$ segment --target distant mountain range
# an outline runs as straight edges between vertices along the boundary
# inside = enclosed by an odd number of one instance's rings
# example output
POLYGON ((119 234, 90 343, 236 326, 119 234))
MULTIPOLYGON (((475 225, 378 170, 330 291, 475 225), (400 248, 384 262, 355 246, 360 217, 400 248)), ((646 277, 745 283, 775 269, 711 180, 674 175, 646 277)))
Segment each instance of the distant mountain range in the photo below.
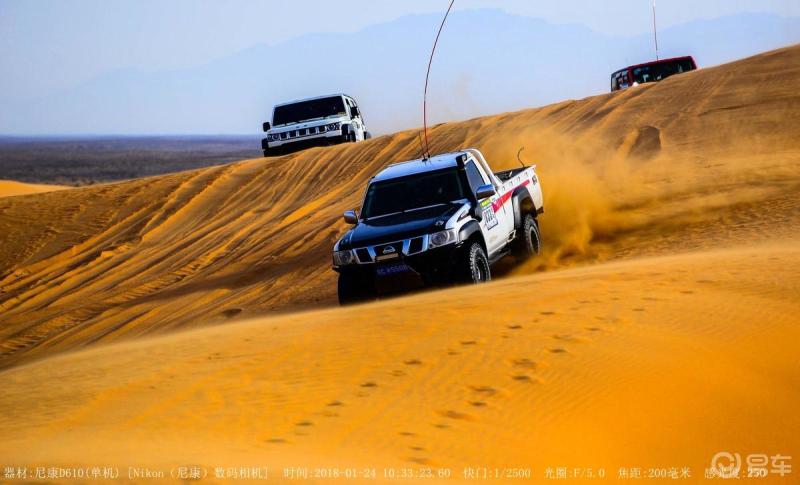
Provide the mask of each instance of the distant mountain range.
MULTIPOLYGON (((0 112, 0 133, 116 133, 120 134, 205 133, 256 133, 276 102, 327 93, 345 92, 357 98, 371 130, 378 134, 421 125, 422 86, 429 52, 441 15, 412 15, 352 33, 306 35, 277 45, 258 45, 196 68, 166 71, 115 70, 81 85, 39 99, 10 101, 0 112)), ((652 35, 614 37, 574 24, 558 25, 493 9, 455 12, 447 21, 434 61, 429 90, 429 116, 436 122, 524 108, 609 91, 609 74, 615 69, 654 58, 652 35)), ((692 54, 701 67, 719 64, 800 41, 800 19, 767 14, 744 14, 700 20, 663 30, 658 34, 662 57, 692 54)))

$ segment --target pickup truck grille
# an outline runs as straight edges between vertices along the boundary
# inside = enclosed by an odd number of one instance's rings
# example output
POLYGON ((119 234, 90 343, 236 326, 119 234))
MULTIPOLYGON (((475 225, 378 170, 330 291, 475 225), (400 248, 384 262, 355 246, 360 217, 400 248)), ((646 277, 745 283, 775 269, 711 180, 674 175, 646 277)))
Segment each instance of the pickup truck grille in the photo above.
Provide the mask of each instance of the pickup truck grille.
POLYGON ((379 261, 417 254, 422 252, 427 249, 427 235, 425 235, 403 240, 355 249, 357 259, 360 264, 367 264, 379 261))
POLYGON ((418 237, 410 240, 408 248, 408 254, 414 254, 422 251, 424 242, 422 237, 418 237))
POLYGON ((364 264, 366 263, 370 263, 372 262, 372 258, 367 248, 360 248, 356 250, 356 255, 360 263, 364 264))

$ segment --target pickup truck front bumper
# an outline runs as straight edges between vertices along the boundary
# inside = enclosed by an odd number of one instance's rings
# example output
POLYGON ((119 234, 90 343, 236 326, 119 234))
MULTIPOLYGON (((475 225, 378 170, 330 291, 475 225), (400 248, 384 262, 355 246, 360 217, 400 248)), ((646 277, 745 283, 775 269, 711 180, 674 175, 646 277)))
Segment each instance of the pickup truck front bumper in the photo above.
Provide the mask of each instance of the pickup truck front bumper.
POLYGON ((372 281, 379 293, 385 294, 432 286, 444 285, 457 281, 459 274, 459 265, 463 244, 457 243, 427 250, 416 254, 408 255, 400 253, 393 257, 378 260, 372 263, 341 266, 332 268, 338 272, 354 272, 367 281, 372 281))
POLYGON ((268 138, 263 138, 261 144, 265 156, 281 153, 287 153, 312 147, 327 146, 340 143, 347 141, 347 136, 342 134, 341 129, 334 132, 329 132, 322 134, 292 138, 283 139, 276 141, 269 141, 268 138))

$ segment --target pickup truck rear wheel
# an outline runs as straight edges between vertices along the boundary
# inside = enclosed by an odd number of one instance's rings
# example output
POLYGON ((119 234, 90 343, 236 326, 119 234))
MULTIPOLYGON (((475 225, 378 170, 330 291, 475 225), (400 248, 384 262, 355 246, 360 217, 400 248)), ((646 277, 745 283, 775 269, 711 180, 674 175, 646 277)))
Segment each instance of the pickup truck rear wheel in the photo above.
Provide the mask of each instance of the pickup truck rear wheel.
POLYGON ((516 238, 514 248, 514 256, 521 258, 526 258, 538 254, 541 249, 541 241, 538 222, 532 214, 526 214, 523 220, 523 223, 516 238))
POLYGON ((338 298, 340 305, 348 305, 375 299, 376 293, 374 279, 365 274, 352 272, 341 272, 338 278, 338 298))
POLYGON ((464 281, 467 283, 472 283, 476 284, 486 282, 491 280, 491 272, 488 259, 484 250, 480 243, 474 241, 467 249, 464 256, 463 266, 464 274, 464 281))

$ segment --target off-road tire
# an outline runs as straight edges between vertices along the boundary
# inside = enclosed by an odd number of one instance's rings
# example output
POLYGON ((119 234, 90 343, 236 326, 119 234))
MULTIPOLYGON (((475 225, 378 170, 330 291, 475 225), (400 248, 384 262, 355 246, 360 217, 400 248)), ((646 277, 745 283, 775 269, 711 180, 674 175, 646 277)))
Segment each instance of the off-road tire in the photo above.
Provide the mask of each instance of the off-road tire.
POLYGON ((374 278, 371 278, 364 274, 348 272, 341 272, 338 278, 338 300, 341 306, 374 300, 376 296, 376 292, 374 278))
POLYGON ((463 274, 462 279, 464 283, 469 283, 476 284, 491 281, 491 272, 488 258, 481 244, 477 242, 472 242, 466 249, 463 255, 462 265, 463 274))
POLYGON ((514 241, 513 252, 516 257, 524 259, 538 254, 541 250, 541 240, 537 218, 529 213, 524 216, 522 224, 514 241))
POLYGON ((351 125, 345 123, 342 127, 342 142, 346 143, 351 142, 356 142, 356 135, 351 125))

